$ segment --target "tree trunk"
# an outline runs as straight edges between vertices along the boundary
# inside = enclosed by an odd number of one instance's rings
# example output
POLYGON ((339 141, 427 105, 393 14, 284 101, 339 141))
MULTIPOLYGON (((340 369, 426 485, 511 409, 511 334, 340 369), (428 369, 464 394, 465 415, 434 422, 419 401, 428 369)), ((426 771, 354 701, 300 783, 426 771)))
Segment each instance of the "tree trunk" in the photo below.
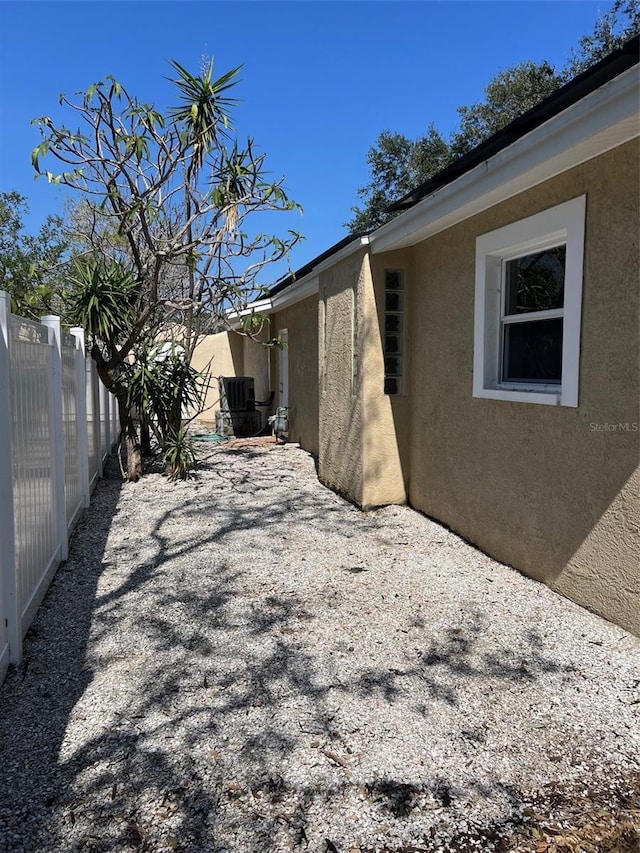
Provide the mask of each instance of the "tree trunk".
POLYGON ((140 440, 142 456, 148 457, 152 455, 151 444, 151 436, 149 424, 146 418, 144 416, 140 422, 140 440))
POLYGON ((142 455, 137 426, 127 402, 127 390, 119 383, 115 382, 112 374, 106 369, 104 361, 96 344, 94 344, 91 354, 96 364, 99 376, 102 382, 116 398, 118 406, 120 424, 122 436, 124 440, 127 459, 127 479, 131 482, 137 482, 142 476, 142 455))
POLYGON ((142 476, 142 461, 141 448, 136 424, 132 416, 126 400, 119 396, 117 397, 121 429, 125 444, 127 459, 127 479, 131 482, 137 482, 142 476))

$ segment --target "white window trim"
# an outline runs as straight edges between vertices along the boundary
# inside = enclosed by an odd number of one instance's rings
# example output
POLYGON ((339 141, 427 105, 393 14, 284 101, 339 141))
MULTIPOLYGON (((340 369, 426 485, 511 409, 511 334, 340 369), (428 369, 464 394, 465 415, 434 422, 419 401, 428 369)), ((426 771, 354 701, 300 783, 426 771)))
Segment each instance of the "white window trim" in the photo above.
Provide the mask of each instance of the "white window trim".
POLYGON ((586 197, 582 196, 478 237, 476 241, 476 264, 474 342, 473 397, 573 407, 578 404, 580 340, 586 197), (500 328, 503 262, 562 244, 566 244, 565 278, 563 320, 562 374, 561 385, 548 385, 500 382, 500 328))

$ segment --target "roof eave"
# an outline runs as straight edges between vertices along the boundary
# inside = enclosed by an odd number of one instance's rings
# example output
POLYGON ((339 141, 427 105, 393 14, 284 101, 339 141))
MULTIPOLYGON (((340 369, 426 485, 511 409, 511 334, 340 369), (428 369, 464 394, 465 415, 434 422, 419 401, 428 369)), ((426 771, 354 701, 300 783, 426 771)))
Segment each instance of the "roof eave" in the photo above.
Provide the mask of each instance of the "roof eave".
POLYGON ((491 158, 514 142, 569 108, 637 64, 640 44, 640 36, 636 35, 610 54, 581 73, 500 130, 392 204, 387 208, 387 212, 403 211, 408 209, 443 186, 455 180, 472 169, 479 163, 491 158))
POLYGON ((371 248, 374 253, 410 246, 475 214, 640 135, 640 122, 638 100, 638 69, 636 65, 563 111, 451 182, 439 187, 412 207, 375 231, 370 237, 371 248))

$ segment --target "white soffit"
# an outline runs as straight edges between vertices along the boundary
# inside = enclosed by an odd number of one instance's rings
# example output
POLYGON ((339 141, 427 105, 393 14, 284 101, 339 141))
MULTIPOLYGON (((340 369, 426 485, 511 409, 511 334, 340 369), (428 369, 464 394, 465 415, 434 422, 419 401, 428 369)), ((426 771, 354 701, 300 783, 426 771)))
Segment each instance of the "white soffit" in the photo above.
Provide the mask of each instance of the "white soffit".
POLYGON ((319 274, 324 270, 330 268, 352 254, 368 245, 370 237, 364 236, 359 239, 355 239, 344 247, 313 267, 309 273, 290 285, 282 291, 272 296, 270 301, 272 310, 277 311, 288 307, 310 296, 319 292, 319 274))
POLYGON ((271 310, 271 300, 267 298, 251 303, 245 308, 239 311, 230 311, 225 314, 228 325, 228 328, 223 331, 238 331, 242 329, 243 319, 252 315, 262 315, 269 314, 271 310))
POLYGON ((295 282, 284 290, 272 297, 271 302, 274 311, 281 310, 302 300, 313 294, 318 292, 319 286, 319 282, 318 275, 314 272, 306 276, 299 281, 295 282))
POLYGON ((319 288, 319 280, 315 270, 300 280, 295 282, 284 290, 272 297, 259 300, 248 305, 240 311, 228 312, 227 317, 232 329, 237 330, 241 327, 243 318, 253 315, 266 315, 286 308, 318 292, 319 288))
POLYGON ((252 315, 264 315, 285 309, 319 292, 319 273, 325 269, 329 268, 368 244, 368 236, 363 236, 359 240, 355 240, 317 265, 306 275, 290 284, 287 288, 272 296, 249 304, 240 311, 229 312, 226 316, 234 330, 241 328, 242 318, 252 315))
POLYGON ((449 184, 439 189, 370 235, 371 252, 376 253, 411 246, 492 206, 624 143, 640 135, 639 82, 639 68, 635 66, 449 184))

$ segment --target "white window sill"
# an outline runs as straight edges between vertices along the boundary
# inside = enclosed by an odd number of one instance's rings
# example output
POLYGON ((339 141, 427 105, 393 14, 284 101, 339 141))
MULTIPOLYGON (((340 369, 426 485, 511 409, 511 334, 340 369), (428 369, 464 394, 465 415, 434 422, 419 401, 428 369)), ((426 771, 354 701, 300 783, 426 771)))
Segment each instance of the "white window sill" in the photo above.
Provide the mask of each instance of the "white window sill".
POLYGON ((538 386, 537 390, 513 389, 486 389, 486 388, 475 390, 473 396, 477 398, 482 398, 506 401, 539 404, 557 406, 563 405, 561 392, 558 388, 551 391, 541 391, 538 386))

